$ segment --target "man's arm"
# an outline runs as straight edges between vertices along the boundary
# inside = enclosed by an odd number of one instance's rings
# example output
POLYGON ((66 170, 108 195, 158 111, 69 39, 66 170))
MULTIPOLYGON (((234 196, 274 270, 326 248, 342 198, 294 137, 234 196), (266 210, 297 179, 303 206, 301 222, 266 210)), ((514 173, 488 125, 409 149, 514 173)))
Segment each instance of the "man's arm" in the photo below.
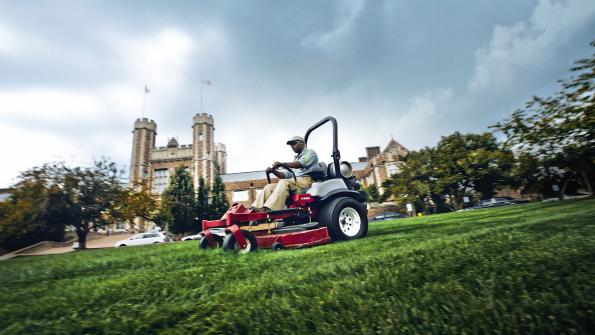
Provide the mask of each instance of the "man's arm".
POLYGON ((281 179, 286 178, 286 175, 282 172, 276 169, 282 165, 285 165, 293 169, 298 168, 303 168, 302 164, 298 161, 287 162, 283 163, 281 162, 275 161, 272 166, 271 168, 267 168, 267 173, 272 173, 276 176, 281 179))
POLYGON ((283 179, 285 178, 285 175, 281 172, 271 167, 268 167, 266 170, 266 172, 267 174, 272 173, 278 178, 283 179))
POLYGON ((277 161, 273 163, 273 169, 275 169, 281 166, 282 165, 286 165, 291 168, 301 168, 303 167, 301 163, 299 161, 295 161, 283 163, 277 161))

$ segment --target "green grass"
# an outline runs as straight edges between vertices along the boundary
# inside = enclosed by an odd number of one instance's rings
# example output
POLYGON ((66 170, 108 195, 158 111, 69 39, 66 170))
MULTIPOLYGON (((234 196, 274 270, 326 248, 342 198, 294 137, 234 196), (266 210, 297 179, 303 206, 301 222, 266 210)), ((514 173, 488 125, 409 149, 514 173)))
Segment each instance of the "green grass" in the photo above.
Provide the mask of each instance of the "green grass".
POLYGON ((595 333, 595 199, 544 204, 533 204, 371 223, 368 237, 355 241, 332 244, 309 249, 277 252, 265 251, 247 255, 232 255, 219 250, 199 251, 195 242, 181 242, 164 245, 82 252, 59 255, 14 259, 0 263, 0 334, 134 333, 199 334, 243 333, 264 334, 352 334, 433 333, 438 334, 491 333, 578 334, 595 333))

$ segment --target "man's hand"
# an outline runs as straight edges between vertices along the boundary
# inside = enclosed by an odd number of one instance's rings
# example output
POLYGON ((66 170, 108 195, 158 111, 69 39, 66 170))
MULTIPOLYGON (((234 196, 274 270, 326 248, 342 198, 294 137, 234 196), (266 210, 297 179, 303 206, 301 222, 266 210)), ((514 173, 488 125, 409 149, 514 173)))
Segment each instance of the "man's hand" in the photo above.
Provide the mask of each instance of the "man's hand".
POLYGON ((275 161, 272 166, 273 169, 277 169, 280 165, 281 166, 282 163, 278 161, 275 161))
POLYGON ((273 173, 275 169, 271 167, 269 167, 266 169, 266 173, 268 174, 273 173))

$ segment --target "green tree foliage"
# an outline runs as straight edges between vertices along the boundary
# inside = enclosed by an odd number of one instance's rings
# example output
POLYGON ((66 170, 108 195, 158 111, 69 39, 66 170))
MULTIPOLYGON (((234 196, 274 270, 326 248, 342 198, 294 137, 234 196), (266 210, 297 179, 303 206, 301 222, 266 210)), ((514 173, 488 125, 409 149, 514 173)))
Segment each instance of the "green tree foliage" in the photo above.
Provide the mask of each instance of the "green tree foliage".
POLYGON ((155 215, 151 220, 164 231, 169 231, 169 227, 173 221, 173 217, 171 211, 171 205, 167 197, 162 197, 158 207, 157 213, 155 215))
POLYGON ((124 209, 123 214, 123 218, 132 225, 135 218, 140 218, 144 220, 153 221, 158 213, 159 202, 156 195, 152 193, 149 183, 146 181, 134 182, 133 187, 127 189, 123 196, 122 204, 124 209))
POLYGON ((68 213, 64 211, 62 197, 54 191, 55 187, 51 187, 50 165, 45 165, 20 173, 19 182, 15 185, 12 195, 5 201, 0 203, 0 247, 9 250, 15 250, 41 241, 48 240, 60 241, 64 234, 64 224, 59 217, 68 213))
POLYGON ((497 189, 509 185, 512 181, 512 172, 514 157, 511 151, 500 148, 495 138, 491 133, 475 134, 461 134, 456 132, 441 139, 435 148, 427 148, 411 152, 400 167, 400 172, 391 178, 389 183, 392 196, 402 205, 409 203, 415 204, 416 208, 426 213, 431 212, 436 213, 448 207, 451 211, 463 208, 463 198, 471 189, 480 197, 487 198, 491 197, 497 189))
POLYGON ((47 240, 56 241, 60 241, 64 238, 65 222, 75 222, 73 214, 69 209, 70 202, 67 196, 58 185, 51 185, 48 190, 45 209, 41 217, 43 225, 45 228, 47 240))
POLYGON ((89 168, 57 166, 54 172, 54 180, 60 187, 65 197, 65 205, 71 215, 63 219, 71 219, 66 224, 74 227, 78 237, 80 249, 86 249, 86 238, 89 231, 113 223, 124 216, 121 202, 125 191, 120 182, 124 172, 118 169, 115 163, 104 160, 95 162, 93 167, 89 168))
POLYGON ((224 190, 224 186, 220 176, 218 174, 215 178, 211 192, 211 199, 210 204, 209 219, 217 219, 221 218, 224 213, 228 210, 229 206, 224 190))
POLYGON ((202 224, 201 226, 202 220, 210 218, 210 213, 209 198, 208 189, 205 181, 203 177, 199 177, 199 184, 197 196, 196 218, 197 218, 193 229, 197 231, 201 230, 202 224))
POLYGON ((124 190, 119 182, 123 172, 117 169, 116 165, 104 159, 96 162, 92 168, 70 168, 61 163, 49 164, 23 172, 19 177, 20 181, 16 184, 14 193, 2 207, 0 215, 1 234, 4 245, 8 244, 13 248, 37 242, 43 240, 58 240, 62 238, 65 226, 73 226, 79 239, 79 248, 86 249, 86 236, 91 229, 104 226, 123 216, 123 208, 120 204, 124 190))
POLYGON ((432 196, 435 192, 435 177, 433 177, 431 160, 433 157, 433 149, 429 148, 425 148, 418 151, 411 151, 405 160, 405 163, 400 166, 399 172, 386 182, 395 201, 404 209, 406 204, 410 203, 415 206, 417 211, 427 213, 432 196))
POLYGON ((194 188, 191 176, 185 167, 181 166, 175 169, 174 173, 170 178, 170 182, 162 197, 164 202, 161 209, 170 213, 165 213, 160 216, 165 217, 172 216, 167 229, 173 233, 178 234, 190 231, 195 220, 195 212, 196 208, 194 188))
POLYGON ((367 200, 371 202, 382 202, 382 197, 379 191, 377 185, 373 184, 371 185, 365 189, 367 196, 367 200))
MULTIPOLYGON (((533 97, 525 107, 514 112, 511 118, 492 126, 507 136, 506 143, 518 151, 522 163, 517 167, 525 192, 546 191, 550 184, 563 180, 562 195, 570 181, 581 183, 592 194, 593 167, 595 162, 595 94, 594 90, 595 66, 595 53, 591 58, 577 60, 571 71, 573 75, 570 79, 561 81, 561 90, 549 98, 533 97)), ((595 46, 595 42, 591 42, 591 46, 595 46)))
POLYGON ((483 198, 491 198, 497 189, 510 184, 512 179, 511 173, 514 162, 514 157, 511 151, 501 148, 492 133, 474 134, 464 134, 456 133, 442 138, 436 147, 433 165, 434 175, 438 183, 438 187, 447 198, 453 209, 461 209, 463 205, 463 198, 468 190, 474 190, 483 198))

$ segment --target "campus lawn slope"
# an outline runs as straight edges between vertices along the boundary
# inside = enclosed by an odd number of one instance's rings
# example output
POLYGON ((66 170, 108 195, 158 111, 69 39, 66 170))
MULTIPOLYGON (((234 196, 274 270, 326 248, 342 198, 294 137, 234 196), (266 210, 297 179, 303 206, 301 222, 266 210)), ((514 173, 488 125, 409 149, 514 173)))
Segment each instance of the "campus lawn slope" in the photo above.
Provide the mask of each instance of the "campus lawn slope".
POLYGON ((339 334, 357 333, 394 334, 531 333, 536 334, 595 333, 595 199, 543 204, 532 204, 371 223, 368 237, 360 240, 333 244, 309 249, 277 252, 265 251, 247 255, 231 255, 218 250, 199 251, 195 241, 143 247, 80 252, 60 255, 14 259, 0 263, 0 334, 130 333, 199 334, 309 334, 316 333, 339 334))

